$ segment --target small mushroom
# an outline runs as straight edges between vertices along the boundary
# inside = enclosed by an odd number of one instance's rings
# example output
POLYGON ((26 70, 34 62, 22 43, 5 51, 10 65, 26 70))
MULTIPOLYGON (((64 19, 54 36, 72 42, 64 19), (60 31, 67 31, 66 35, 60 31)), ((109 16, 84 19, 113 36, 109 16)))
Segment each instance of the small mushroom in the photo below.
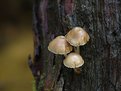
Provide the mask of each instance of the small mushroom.
POLYGON ((48 48, 48 50, 55 54, 65 55, 71 52, 73 48, 67 41, 64 36, 59 36, 57 37, 50 42, 48 48))
POLYGON ((88 34, 85 30, 80 27, 74 27, 73 29, 68 32, 65 36, 68 42, 73 46, 77 47, 77 50, 79 54, 79 46, 83 46, 84 45, 88 42, 90 38, 88 34))
POLYGON ((68 54, 66 58, 64 59, 63 63, 66 67, 71 68, 73 68, 76 73, 80 73, 80 72, 79 68, 80 70, 79 66, 80 68, 84 63, 84 61, 82 57, 77 53, 73 53, 75 52, 68 54))

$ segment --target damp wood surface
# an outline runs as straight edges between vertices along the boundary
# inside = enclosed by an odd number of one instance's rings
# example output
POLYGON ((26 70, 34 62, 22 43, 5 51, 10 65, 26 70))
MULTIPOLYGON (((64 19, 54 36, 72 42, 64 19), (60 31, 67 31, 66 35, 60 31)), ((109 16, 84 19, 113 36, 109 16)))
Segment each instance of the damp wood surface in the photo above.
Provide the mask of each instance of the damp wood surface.
POLYGON ((34 43, 35 41, 35 49, 34 64, 31 64, 30 67, 32 71, 36 81, 36 85, 37 91, 121 91, 121 55, 121 19, 121 1, 119 0, 53 0, 55 1, 47 0, 35 0, 33 6, 33 28, 35 36, 34 43), (59 55, 54 55, 53 53, 49 52, 47 48, 50 41, 59 35, 64 35, 72 28, 76 26, 78 26, 82 27, 88 32, 90 36, 90 40, 85 46, 81 46, 80 49, 80 53, 85 61, 85 63, 81 68, 81 74, 78 75, 74 73, 73 69, 69 69, 65 67, 62 63, 64 57, 59 55))

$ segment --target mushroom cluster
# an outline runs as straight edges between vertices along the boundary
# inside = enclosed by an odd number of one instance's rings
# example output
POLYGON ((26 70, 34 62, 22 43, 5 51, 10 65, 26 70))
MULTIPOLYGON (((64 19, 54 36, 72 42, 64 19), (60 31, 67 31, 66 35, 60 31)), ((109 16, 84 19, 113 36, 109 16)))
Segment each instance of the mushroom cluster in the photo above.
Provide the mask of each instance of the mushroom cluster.
POLYGON ((72 28, 65 36, 58 36, 49 43, 48 50, 55 54, 57 54, 64 55, 65 57, 64 61, 63 62, 64 65, 69 68, 73 68, 76 73, 80 73, 79 67, 81 67, 84 63, 84 61, 81 55, 80 56, 80 51, 79 46, 83 46, 84 45, 88 42, 90 38, 88 34, 85 30, 80 27, 76 27, 72 28), (71 52, 73 49, 74 46, 74 52, 71 53, 71 52))

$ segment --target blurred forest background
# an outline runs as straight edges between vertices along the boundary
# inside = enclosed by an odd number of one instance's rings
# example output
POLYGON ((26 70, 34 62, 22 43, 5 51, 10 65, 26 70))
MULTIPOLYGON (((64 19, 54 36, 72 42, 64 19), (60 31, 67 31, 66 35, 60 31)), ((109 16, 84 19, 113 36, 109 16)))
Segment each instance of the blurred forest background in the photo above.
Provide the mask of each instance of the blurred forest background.
POLYGON ((31 72, 28 66, 28 58, 27 58, 29 54, 33 55, 33 44, 32 25, 32 1, 30 0, 1 0, 0 5, 0 91, 32 91, 33 79, 32 73, 31 72))

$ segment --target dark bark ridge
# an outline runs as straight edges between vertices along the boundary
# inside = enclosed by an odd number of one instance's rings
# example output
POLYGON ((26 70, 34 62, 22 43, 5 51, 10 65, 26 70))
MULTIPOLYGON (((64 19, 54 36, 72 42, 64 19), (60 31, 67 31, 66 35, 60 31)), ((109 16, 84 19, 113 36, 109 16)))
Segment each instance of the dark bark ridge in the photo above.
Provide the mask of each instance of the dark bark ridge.
POLYGON ((37 91, 92 91, 121 91, 121 55, 121 29, 120 31, 121 25, 121 1, 117 0, 82 0, 59 0, 55 1, 49 0, 35 0, 33 8, 33 28, 35 36, 34 38, 35 46, 35 52, 34 63, 28 62, 31 63, 30 67, 35 78, 37 91), (47 47, 50 41, 54 38, 59 35, 65 35, 73 26, 80 26, 84 28, 89 33, 90 37, 90 41, 84 46, 79 48, 85 62, 84 66, 81 68, 82 70, 80 75, 74 74, 73 69, 69 69, 63 66, 62 61, 65 58, 62 56, 53 54, 48 51, 47 47))

